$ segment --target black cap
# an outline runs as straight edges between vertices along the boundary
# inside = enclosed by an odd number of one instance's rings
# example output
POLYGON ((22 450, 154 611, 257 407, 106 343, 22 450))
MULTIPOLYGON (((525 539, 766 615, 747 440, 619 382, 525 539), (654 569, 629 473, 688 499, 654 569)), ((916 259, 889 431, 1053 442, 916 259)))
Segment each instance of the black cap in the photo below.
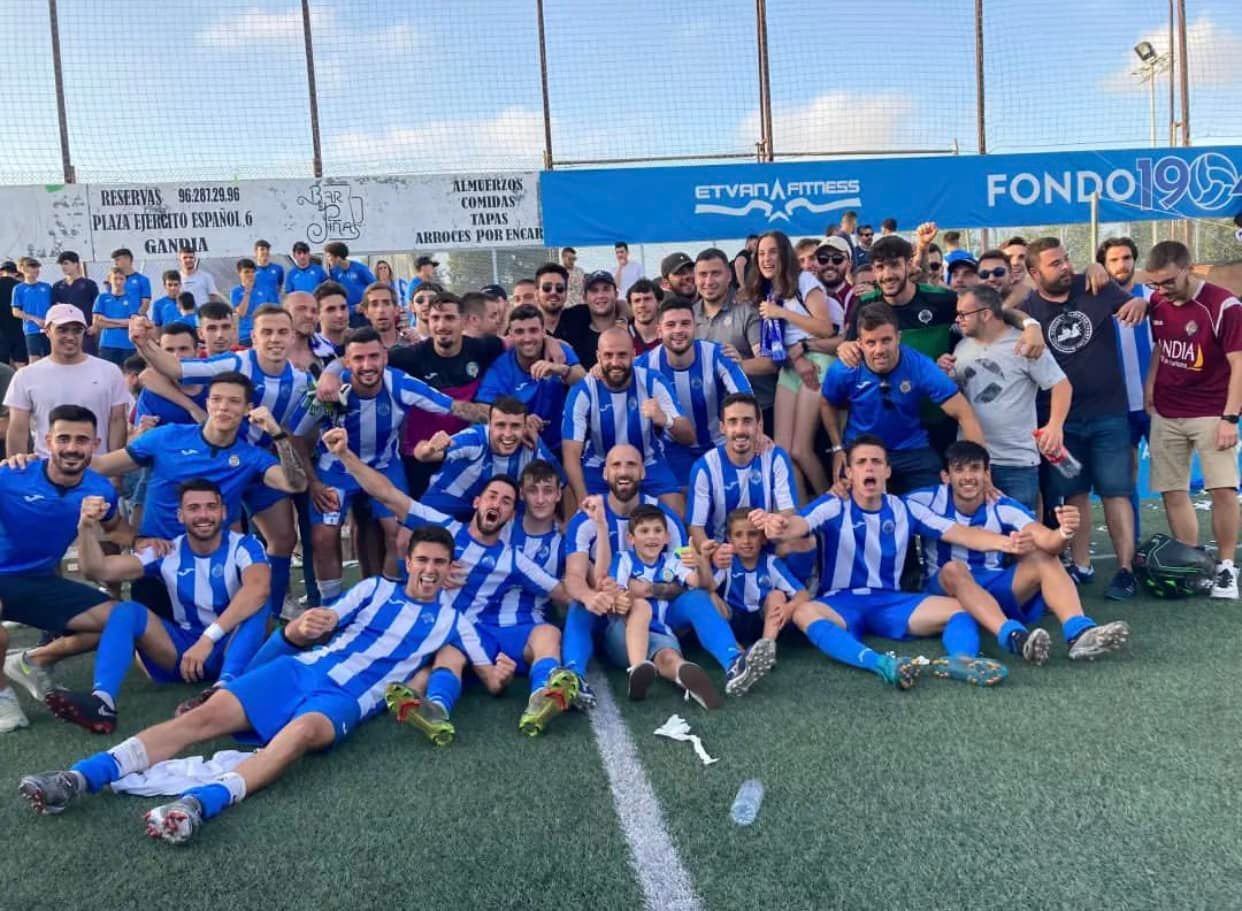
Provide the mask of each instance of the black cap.
POLYGON ((416 269, 419 269, 425 266, 430 265, 434 267, 438 267, 439 263, 429 256, 422 256, 417 258, 416 263, 416 269))
POLYGON ((482 287, 479 291, 485 295, 506 300, 508 300, 506 289, 498 284, 490 284, 482 287))
POLYGON ((583 286, 584 290, 599 282, 605 282, 609 285, 615 288, 616 284, 614 276, 606 270, 597 270, 590 273, 585 277, 583 286))
POLYGON ((666 278, 674 274, 681 269, 688 265, 693 266, 694 262, 686 253, 679 251, 666 256, 661 263, 661 275, 666 278))
POLYGON ((17 266, 15 262, 11 260, 4 260, 0 265, 0 271, 15 272, 17 271, 17 266))

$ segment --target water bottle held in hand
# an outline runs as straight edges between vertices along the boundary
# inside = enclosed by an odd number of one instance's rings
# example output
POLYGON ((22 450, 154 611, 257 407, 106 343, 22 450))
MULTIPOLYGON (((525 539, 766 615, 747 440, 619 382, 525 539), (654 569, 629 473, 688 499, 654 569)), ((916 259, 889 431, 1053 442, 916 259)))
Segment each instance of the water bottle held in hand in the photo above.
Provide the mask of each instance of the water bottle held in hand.
MULTIPOLYGON (((1073 478, 1079 475, 1082 469, 1081 463, 1062 445, 1054 454, 1050 455, 1041 453, 1052 466, 1066 478, 1073 478)), ((1032 432, 1037 441, 1041 435, 1042 431, 1038 429, 1032 432)))
POLYGON ((756 820, 764 795, 764 787, 758 779, 750 779, 742 783, 732 805, 731 812, 732 821, 739 826, 749 826, 756 820))

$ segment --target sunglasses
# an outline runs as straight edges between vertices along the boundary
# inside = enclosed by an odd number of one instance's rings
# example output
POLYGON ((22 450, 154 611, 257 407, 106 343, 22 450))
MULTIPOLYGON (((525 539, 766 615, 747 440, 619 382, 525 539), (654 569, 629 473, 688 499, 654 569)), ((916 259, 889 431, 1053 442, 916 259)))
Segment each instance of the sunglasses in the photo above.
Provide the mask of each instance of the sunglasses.
POLYGON ((832 264, 838 266, 843 264, 847 261, 847 257, 841 253, 831 254, 823 253, 816 255, 816 260, 819 264, 824 265, 832 264))
POLYGON ((1004 267, 996 267, 998 268, 987 270, 981 270, 977 273, 982 280, 986 280, 994 277, 999 279, 1004 277, 1008 274, 1008 270, 1004 267))
POLYGON ((563 292, 567 289, 565 284, 554 284, 546 283, 540 285, 540 290, 546 293, 555 292, 563 292))

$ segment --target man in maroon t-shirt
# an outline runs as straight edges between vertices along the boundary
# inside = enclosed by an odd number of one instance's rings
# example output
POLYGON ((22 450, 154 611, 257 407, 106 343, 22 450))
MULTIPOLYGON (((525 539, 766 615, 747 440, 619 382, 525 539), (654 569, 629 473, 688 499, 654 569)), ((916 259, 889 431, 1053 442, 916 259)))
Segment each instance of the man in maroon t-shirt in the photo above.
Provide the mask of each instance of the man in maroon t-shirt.
POLYGON ((1238 589, 1234 558, 1239 528, 1237 443, 1239 412, 1242 408, 1242 303, 1228 290, 1191 276, 1189 250, 1177 241, 1164 241, 1151 248, 1146 265, 1152 294, 1149 312, 1154 351, 1146 380, 1145 403, 1152 419, 1150 438, 1152 488, 1162 494, 1170 530, 1181 543, 1197 545, 1198 523, 1189 495, 1191 452, 1198 452, 1206 488, 1212 497, 1212 528, 1218 544, 1218 573, 1211 597, 1237 599, 1238 589))

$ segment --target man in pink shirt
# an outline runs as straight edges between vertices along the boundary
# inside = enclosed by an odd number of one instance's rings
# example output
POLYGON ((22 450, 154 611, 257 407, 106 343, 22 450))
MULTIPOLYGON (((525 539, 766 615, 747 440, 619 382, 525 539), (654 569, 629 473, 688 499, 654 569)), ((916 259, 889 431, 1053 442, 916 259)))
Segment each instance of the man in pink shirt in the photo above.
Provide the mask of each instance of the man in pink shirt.
POLYGON ((1189 495, 1191 452, 1197 453, 1212 502, 1212 525, 1218 548, 1218 571, 1211 597, 1237 599, 1238 587, 1234 560, 1239 526, 1237 449, 1239 412, 1242 408, 1242 303, 1228 290, 1191 276, 1189 250, 1177 241, 1164 241, 1151 248, 1146 265, 1152 295, 1148 311, 1154 347, 1145 387, 1145 404, 1152 418, 1150 439, 1152 488, 1162 494, 1170 530, 1180 543, 1197 545, 1198 523, 1189 495))

